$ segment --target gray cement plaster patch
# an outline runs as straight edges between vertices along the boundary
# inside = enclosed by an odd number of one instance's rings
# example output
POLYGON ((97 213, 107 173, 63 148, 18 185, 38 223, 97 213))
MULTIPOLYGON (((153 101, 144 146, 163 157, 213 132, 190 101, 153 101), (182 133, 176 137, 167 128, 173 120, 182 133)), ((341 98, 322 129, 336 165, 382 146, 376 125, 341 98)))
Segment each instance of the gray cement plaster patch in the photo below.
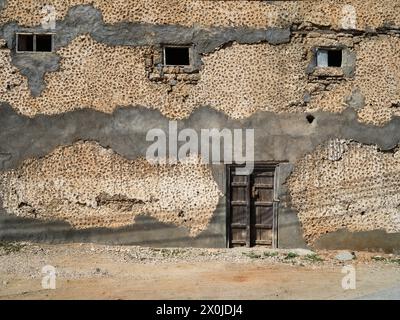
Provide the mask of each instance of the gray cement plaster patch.
POLYGON ((31 94, 36 97, 39 96, 45 87, 44 76, 46 72, 52 72, 57 71, 59 67, 60 57, 53 53, 25 53, 23 54, 17 54, 12 56, 12 62, 15 66, 19 68, 21 74, 27 77, 29 86, 31 90, 31 94))
POLYGON ((364 107, 365 105, 365 96, 364 96, 359 88, 357 88, 353 90, 352 94, 348 97, 347 97, 345 101, 348 106, 355 109, 360 109, 364 107))
POLYGON ((97 41, 112 46, 150 46, 159 47, 163 44, 176 45, 184 45, 193 44, 195 51, 194 67, 199 68, 202 64, 200 55, 212 52, 225 44, 233 42, 249 44, 268 42, 274 45, 290 42, 291 36, 290 29, 271 28, 267 29, 258 29, 243 27, 214 27, 205 29, 200 27, 187 27, 176 25, 157 25, 145 23, 133 23, 123 22, 111 25, 104 24, 101 11, 90 5, 80 5, 70 8, 64 20, 57 22, 55 30, 43 30, 41 26, 26 28, 13 22, 7 24, 0 27, 0 37, 5 39, 13 57, 12 61, 14 65, 20 69, 22 74, 26 75, 29 80, 29 85, 34 96, 40 95, 44 88, 43 73, 58 71, 60 59, 51 53, 41 54, 35 54, 15 53, 15 32, 55 32, 54 45, 54 51, 66 46, 80 34, 89 34, 97 41))
POLYGON ((308 246, 304 239, 301 225, 295 210, 291 206, 291 200, 286 182, 293 171, 294 165, 290 163, 281 163, 277 169, 277 196, 279 200, 279 206, 277 220, 278 233, 277 235, 279 248, 308 248, 308 246))
MULTIPOLYGON (((305 247, 300 224, 295 211, 291 208, 290 199, 285 183, 293 168, 291 164, 313 150, 319 145, 333 138, 354 140, 364 144, 376 145, 382 150, 391 150, 397 146, 400 138, 400 119, 396 116, 382 128, 358 123, 355 109, 350 108, 341 114, 336 114, 320 112, 314 113, 315 119, 311 125, 307 120, 305 114, 277 114, 259 111, 247 119, 239 120, 230 119, 224 114, 207 107, 198 109, 187 119, 178 122, 178 129, 191 128, 200 134, 201 129, 246 128, 255 129, 255 161, 284 161, 289 163, 281 165, 281 180, 279 186, 280 208, 278 213, 279 235, 279 247, 305 247)), ((113 114, 106 114, 89 109, 78 110, 63 114, 50 116, 40 115, 33 118, 26 117, 15 112, 10 105, 2 103, 0 107, 0 153, 3 157, 3 170, 15 169, 25 160, 31 158, 40 158, 52 152, 56 147, 70 145, 79 140, 97 141, 104 147, 109 147, 122 156, 128 159, 135 159, 146 154, 146 150, 152 142, 146 141, 146 133, 153 128, 159 128, 168 133, 169 120, 158 111, 139 107, 118 108, 113 114)), ((115 243, 112 233, 122 234, 120 243, 155 243, 146 234, 140 239, 131 236, 128 230, 99 230, 77 231, 64 224, 34 223, 36 227, 28 232, 30 223, 25 227, 25 221, 15 217, 4 218, 2 214, 0 239, 31 239, 47 241, 94 241, 115 243), (14 236, 15 231, 19 236, 14 236)), ((223 197, 208 228, 201 236, 203 240, 193 239, 187 236, 189 231, 176 230, 172 232, 181 240, 166 242, 171 245, 194 246, 225 246, 226 224, 226 212, 225 197, 223 197)), ((324 247, 335 246, 352 247, 355 238, 349 237, 342 241, 342 234, 333 235, 320 245, 324 247)), ((225 191, 224 165, 212 165, 213 175, 221 190, 225 191)), ((379 238, 378 246, 387 249, 398 247, 390 235, 379 238)), ((163 232, 155 238, 164 236, 172 231, 161 223, 163 232)), ((159 224, 144 223, 140 226, 141 230, 159 224)))
POLYGON ((321 249, 319 248, 334 250, 361 250, 378 251, 382 250, 389 253, 400 254, 400 233, 388 233, 383 230, 378 230, 358 232, 350 232, 347 230, 343 229, 322 236, 316 241, 315 248, 321 249))
MULTIPOLYGON (((153 143, 146 141, 147 131, 153 128, 158 128, 167 133, 170 120, 166 118, 158 111, 145 108, 140 106, 119 108, 112 114, 107 114, 89 109, 83 109, 58 115, 47 116, 41 115, 31 118, 18 114, 10 105, 3 103, 0 106, 0 153, 11 154, 11 159, 4 163, 4 169, 16 168, 23 161, 29 158, 39 158, 46 155, 59 146, 70 145, 79 140, 86 140, 97 141, 104 147, 109 147, 119 154, 128 159, 135 159, 146 154, 147 148, 153 143)), ((237 120, 231 119, 224 114, 208 107, 203 107, 194 111, 189 118, 178 122, 178 131, 187 128, 195 129, 200 137, 201 129, 255 129, 255 161, 262 161, 269 160, 294 162, 306 154, 313 151, 317 146, 330 139, 337 138, 352 140, 365 144, 377 145, 381 150, 390 150, 397 146, 400 139, 400 118, 395 117, 383 127, 379 127, 358 123, 355 109, 348 109, 341 114, 335 114, 324 112, 312 113, 316 120, 311 124, 307 121, 306 115, 301 113, 289 114, 278 114, 267 112, 257 112, 247 119, 237 120)))
POLYGON ((200 235, 194 238, 189 236, 189 232, 186 228, 160 222, 156 219, 148 216, 142 215, 137 216, 134 223, 127 227, 115 229, 95 228, 80 230, 73 229, 68 223, 60 221, 49 222, 33 219, 20 218, 15 216, 9 215, 0 207, 0 241, 27 241, 51 243, 64 243, 79 242, 100 243, 116 245, 142 245, 158 247, 180 247, 184 246, 189 247, 225 247, 225 218, 221 209, 216 212, 211 220, 207 230, 203 231, 200 235))

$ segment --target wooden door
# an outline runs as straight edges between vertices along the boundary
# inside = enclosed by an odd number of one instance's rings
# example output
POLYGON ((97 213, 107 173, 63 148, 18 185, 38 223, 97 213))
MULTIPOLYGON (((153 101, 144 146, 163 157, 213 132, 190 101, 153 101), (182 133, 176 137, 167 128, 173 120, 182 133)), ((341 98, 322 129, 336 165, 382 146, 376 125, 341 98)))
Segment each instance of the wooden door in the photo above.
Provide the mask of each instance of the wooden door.
POLYGON ((234 247, 237 246, 250 246, 250 214, 249 216, 250 208, 250 176, 243 176, 235 175, 234 170, 232 170, 230 174, 231 175, 230 192, 230 245, 234 247))
POLYGON ((274 201, 274 183, 276 166, 269 165, 267 166, 257 166, 251 175, 244 176, 235 174, 234 168, 228 169, 228 191, 229 221, 228 227, 229 231, 228 237, 230 247, 243 246, 266 246, 270 247, 273 245, 274 231, 274 225, 276 205, 274 201))
POLYGON ((254 172, 251 177, 251 199, 250 222, 250 246, 256 246, 261 245, 268 246, 272 246, 274 214, 274 178, 275 170, 260 169, 254 172))

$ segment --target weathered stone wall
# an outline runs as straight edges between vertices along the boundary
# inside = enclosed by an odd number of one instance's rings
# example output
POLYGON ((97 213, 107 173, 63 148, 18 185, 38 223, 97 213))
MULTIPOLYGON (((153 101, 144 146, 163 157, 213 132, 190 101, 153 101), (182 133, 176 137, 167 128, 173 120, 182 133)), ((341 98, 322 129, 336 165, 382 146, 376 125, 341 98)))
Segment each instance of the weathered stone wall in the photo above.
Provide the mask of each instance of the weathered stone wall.
POLYGON ((236 45, 219 51, 204 59, 204 67, 200 74, 200 80, 197 85, 181 83, 172 87, 167 83, 153 83, 146 77, 144 61, 145 48, 111 47, 96 42, 88 36, 81 36, 73 41, 68 47, 61 49, 58 53, 61 57, 60 71, 46 74, 46 88, 40 97, 31 97, 26 78, 20 75, 17 68, 11 65, 9 55, 5 51, 3 61, 6 72, 0 76, 3 86, 2 100, 8 102, 22 113, 31 116, 38 114, 56 114, 73 110, 77 108, 91 108, 104 112, 112 113, 118 106, 137 105, 157 109, 170 118, 179 119, 188 117, 195 108, 205 105, 209 105, 235 118, 242 118, 250 115, 258 110, 281 112, 291 103, 301 101, 303 93, 301 84, 304 80, 305 61, 301 61, 302 49, 299 45, 287 46, 275 46, 264 44, 250 46, 246 45, 236 45), (298 65, 287 63, 288 59, 300 61, 298 65))
MULTIPOLYGON (((143 161, 143 131, 166 124, 164 118, 180 120, 179 124, 199 129, 205 126, 256 128, 256 161, 289 161, 295 164, 293 173, 289 178, 284 210, 287 223, 293 226, 284 232, 289 236, 297 226, 296 209, 306 242, 312 246, 325 235, 344 230, 355 233, 377 230, 400 234, 397 195, 397 152, 390 154, 379 149, 392 149, 399 143, 400 65, 400 4, 393 0, 367 1, 230 1, 162 0, 110 1, 102 0, 34 1, 0 0, 0 103, 7 117, 7 132, 0 132, 1 205, 9 216, 42 221, 65 221, 76 231, 94 228, 125 228, 145 216, 167 225, 186 229, 187 233, 176 232, 184 239, 197 238, 213 227, 214 236, 225 222, 211 223, 224 201, 221 187, 226 177, 220 173, 217 180, 211 169, 196 162, 171 166, 152 166, 143 161), (15 32, 41 31, 42 7, 46 4, 53 5, 58 13, 54 53, 21 54, 15 53, 15 32), (194 63, 190 70, 161 66, 160 50, 163 44, 184 45, 193 43, 194 63), (343 48, 343 68, 316 68, 315 51, 320 46, 343 48), (18 135, 24 125, 34 138, 31 146, 18 135), (133 112, 135 119, 121 120, 123 114, 129 115, 131 109, 139 110, 143 116, 133 112), (53 142, 42 138, 47 132, 56 138, 53 142), (125 151, 139 144, 141 150, 125 151), (114 151, 102 147, 114 143, 114 151), (335 138, 334 148, 326 144, 335 138)), ((283 239, 282 243, 297 244, 283 239)))
POLYGON ((68 147, 61 147, 40 160, 26 160, 19 169, 3 172, 0 176, 0 196, 3 200, 3 206, 8 213, 19 217, 53 221, 59 220, 68 222, 75 229, 96 228, 115 228, 128 226, 134 223, 135 215, 148 215, 162 222, 187 227, 193 237, 206 229, 219 201, 220 191, 212 176, 210 169, 200 163, 198 159, 174 165, 151 165, 144 159, 128 161, 111 151, 91 142, 80 142, 68 147))
POLYGON ((189 26, 196 24, 207 26, 249 26, 254 27, 277 26, 285 26, 295 23, 302 23, 324 27, 331 27, 335 29, 341 29, 344 25, 348 25, 348 19, 344 19, 343 16, 353 12, 344 6, 351 4, 354 8, 357 15, 356 22, 356 28, 360 30, 379 28, 388 25, 399 26, 400 22, 398 14, 399 7, 397 2, 392 0, 354 0, 350 1, 338 0, 264 1, 251 0, 247 1, 241 0, 172 0, 168 1, 162 0, 137 0, 133 1, 83 0, 6 0, 7 4, 0 17, 0 23, 15 21, 24 26, 33 26, 39 24, 43 15, 40 11, 44 5, 52 5, 57 9, 57 19, 63 19, 70 7, 78 5, 91 4, 102 11, 105 23, 115 24, 122 21, 139 22, 145 22, 155 24, 173 24, 189 26))
POLYGON ((91 108, 111 114, 118 106, 142 106, 157 109, 170 118, 177 119, 187 118, 197 107, 210 106, 225 113, 234 118, 244 118, 260 110, 280 113, 289 112, 313 112, 319 110, 341 113, 347 106, 356 108, 361 122, 383 125, 395 115, 399 115, 399 60, 398 54, 400 39, 396 36, 380 36, 369 38, 357 38, 357 45, 352 37, 346 36, 325 39, 322 34, 314 33, 303 41, 296 38, 291 43, 277 46, 266 44, 245 45, 235 44, 204 57, 203 66, 196 84, 173 80, 175 84, 151 82, 146 74, 144 57, 150 48, 111 47, 97 42, 86 35, 74 39, 70 45, 57 51, 61 59, 59 71, 45 74, 46 87, 38 98, 31 95, 27 78, 21 75, 18 68, 14 66, 8 49, 0 50, 1 63, 4 71, 0 76, 2 101, 8 102, 21 113, 31 116, 66 112, 79 108, 91 108), (338 70, 327 70, 323 78, 315 74, 318 70, 306 74, 307 65, 312 61, 312 47, 327 45, 347 45, 348 51, 357 55, 354 64, 355 75, 347 76, 343 74, 331 75, 338 70), (356 104, 352 105, 352 99, 358 99, 356 104))
MULTIPOLYGON (((145 43, 122 38, 117 41, 122 45, 111 45, 105 33, 98 34, 99 30, 106 30, 106 26, 93 23, 83 29, 90 34, 79 35, 78 26, 71 28, 87 16, 90 21, 96 18, 97 11, 91 11, 87 6, 73 13, 82 15, 79 21, 69 20, 59 31, 56 55, 20 55, 13 53, 12 43, 14 34, 5 29, 0 58, 4 71, 0 76, 1 101, 8 102, 21 113, 31 116, 39 114, 56 114, 80 108, 92 108, 105 112, 112 112, 117 106, 141 106, 157 109, 170 118, 178 119, 187 118, 197 107, 210 106, 225 113, 234 118, 244 118, 259 110, 278 112, 313 112, 317 110, 341 112, 348 107, 356 108, 360 121, 381 126, 398 114, 399 94, 398 58, 399 42, 398 33, 349 33, 347 29, 339 33, 320 31, 314 26, 292 27, 292 35, 287 41, 285 35, 276 31, 269 36, 254 38, 252 34, 259 34, 260 29, 243 31, 224 40, 222 34, 213 40, 215 44, 206 48, 202 40, 194 37, 200 64, 198 74, 184 74, 170 75, 162 81, 152 81, 153 74, 148 74, 148 61, 158 55, 153 43, 161 40, 163 33, 159 30, 157 36, 145 35, 145 43), (315 69, 315 48, 321 46, 331 46, 344 48, 344 63, 342 71, 330 68, 326 70, 315 69), (69 29, 76 37, 64 33, 69 29), (246 40, 250 43, 264 41, 259 44, 246 44, 246 40), (100 39, 96 41, 92 36, 100 39)), ((121 32, 122 27, 114 30, 109 39, 121 32)), ((183 29, 178 32, 183 34, 195 31, 183 29)), ((214 31, 202 37, 216 37, 214 31)), ((386 24, 381 28, 395 28, 386 24)), ((252 6, 255 0, 245 5, 252 6)), ((137 27, 132 28, 134 34, 137 27)))
POLYGON ((288 182, 292 203, 298 212, 305 238, 311 245, 323 235, 343 229, 353 232, 383 230, 389 233, 400 233, 400 213, 398 209, 400 205, 400 196, 398 192, 400 181, 399 173, 400 169, 399 153, 397 149, 390 153, 380 152, 376 146, 368 146, 345 140, 334 140, 317 148, 313 153, 309 154, 298 162, 293 173, 288 182))

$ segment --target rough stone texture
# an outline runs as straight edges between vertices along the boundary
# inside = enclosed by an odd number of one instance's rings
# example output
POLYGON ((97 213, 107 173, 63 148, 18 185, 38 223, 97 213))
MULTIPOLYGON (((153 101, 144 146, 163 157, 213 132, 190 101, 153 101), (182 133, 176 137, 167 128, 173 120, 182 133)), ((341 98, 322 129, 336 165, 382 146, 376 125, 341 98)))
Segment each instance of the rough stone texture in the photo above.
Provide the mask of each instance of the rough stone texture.
POLYGON ((399 116, 400 90, 399 92, 400 78, 400 57, 398 53, 400 49, 400 39, 396 36, 384 37, 386 36, 380 36, 374 38, 367 42, 361 42, 358 52, 358 59, 363 63, 359 63, 357 71, 357 80, 355 85, 358 87, 365 97, 365 107, 358 112, 361 121, 379 125, 387 121, 394 115, 399 116))
MULTIPOLYGON (((146 141, 146 134, 149 128, 157 127, 168 132, 168 120, 157 111, 143 108, 128 108, 118 109, 110 115, 87 109, 59 115, 28 118, 17 114, 10 106, 2 105, 0 109, 0 151, 3 169, 18 170, 25 160, 32 158, 42 158, 51 153, 60 146, 73 144, 77 140, 87 140, 98 141, 104 147, 110 147, 124 158, 134 160, 143 156, 151 143, 146 141)), ((266 112, 259 112, 244 120, 232 120, 223 114, 208 108, 202 108, 194 112, 188 119, 178 122, 178 129, 192 128, 200 134, 200 129, 215 128, 219 130, 223 128, 255 128, 255 161, 262 161, 268 159, 295 162, 324 142, 337 136, 355 140, 365 143, 372 143, 389 152, 400 140, 399 119, 395 119, 382 128, 357 123, 355 111, 350 109, 340 115, 329 113, 314 113, 315 119, 311 125, 303 114, 292 114, 284 116, 266 112)), ((0 219, 0 238, 5 239, 60 242, 61 241, 95 241, 111 243, 126 243, 162 245, 225 246, 225 224, 226 214, 225 199, 221 198, 209 228, 191 241, 189 234, 180 228, 172 228, 155 220, 142 220, 141 216, 135 217, 135 225, 126 229, 112 231, 100 229, 70 230, 63 224, 39 224, 34 219, 26 220, 6 215, 0 219)), ((280 199, 279 218, 279 246, 283 248, 304 247, 303 232, 289 198, 286 182, 292 171, 291 164, 280 164, 279 169, 278 194, 280 199)), ((375 236, 375 248, 384 248, 389 251, 395 247, 395 242, 391 235, 375 236)), ((343 248, 351 248, 355 243, 352 238, 345 242, 339 234, 336 238, 332 232, 333 236, 321 247, 328 247, 339 242, 343 248)), ((221 191, 225 193, 225 177, 223 168, 216 171, 213 165, 213 176, 221 191)), ((343 156, 341 143, 334 143, 334 150, 326 154, 336 158, 343 156)), ((368 246, 357 245, 360 250, 364 248, 373 248, 369 242, 368 246)))
POLYGON ((261 44, 259 45, 236 45, 223 49, 208 57, 204 58, 205 67, 197 88, 200 93, 194 100, 211 106, 226 113, 233 118, 240 118, 247 117, 259 110, 276 112, 291 111, 291 106, 301 104, 303 95, 302 84, 305 80, 304 71, 304 65, 301 61, 302 49, 300 45, 285 45, 277 47, 261 44), (300 62, 297 64, 287 64, 288 59, 300 62))
POLYGON ((361 30, 369 28, 377 28, 388 25, 393 26, 400 26, 398 13, 399 9, 397 2, 392 0, 354 0, 350 1, 340 0, 318 1, 313 0, 293 1, 246 1, 242 0, 234 1, 220 1, 208 0, 204 1, 190 0, 155 0, 151 1, 143 0, 134 1, 82 0, 7 0, 7 5, 1 13, 0 24, 14 20, 25 26, 33 26, 39 24, 43 16, 40 12, 42 7, 46 4, 53 5, 57 12, 57 18, 62 19, 67 13, 70 7, 82 4, 93 4, 97 8, 101 10, 106 23, 117 23, 123 21, 139 21, 158 24, 176 24, 190 26, 196 24, 208 26, 212 25, 225 26, 249 26, 256 27, 289 25, 296 22, 303 21, 312 25, 339 29, 352 27, 361 30), (352 4, 352 8, 347 7, 352 4))
MULTIPOLYGON (((382 125, 387 122, 394 116, 399 116, 398 106, 399 98, 398 92, 399 82, 398 60, 399 37, 391 35, 381 35, 379 36, 346 38, 326 39, 312 37, 307 41, 309 45, 326 44, 333 46, 338 46, 346 44, 353 54, 347 53, 344 57, 344 64, 347 65, 348 75, 355 74, 351 77, 344 77, 329 72, 323 75, 326 79, 319 77, 310 77, 307 90, 312 95, 308 105, 309 110, 320 109, 338 113, 348 106, 357 109, 358 115, 360 121, 377 125, 382 125), (356 55, 355 65, 350 60, 354 59, 352 54, 356 55), (355 72, 351 70, 351 64, 356 68, 355 72)), ((342 68, 345 73, 346 68, 342 68)))
POLYGON ((1 50, 1 63, 5 71, 0 76, 2 87, 1 100, 8 102, 21 113, 28 115, 61 113, 79 108, 90 108, 109 113, 119 106, 139 105, 160 110, 166 116, 176 119, 186 118, 198 107, 208 105, 235 118, 247 117, 257 111, 290 112, 313 112, 317 110, 341 112, 348 106, 356 108, 361 121, 381 126, 393 117, 399 114, 398 107, 399 101, 398 90, 399 82, 396 58, 400 40, 395 36, 363 37, 355 50, 352 38, 342 37, 327 41, 309 36, 305 40, 295 37, 290 44, 272 45, 266 43, 249 45, 234 44, 207 55, 202 60, 203 66, 195 82, 179 81, 174 85, 149 81, 146 71, 145 56, 153 50, 149 47, 131 47, 121 46, 113 47, 97 42, 87 35, 77 36, 67 47, 59 49, 56 55, 28 55, 12 57, 8 49, 1 50), (336 70, 325 70, 326 74, 315 74, 315 70, 309 75, 304 71, 313 59, 312 50, 318 43, 322 45, 349 45, 348 57, 343 61, 348 65, 343 74, 335 74, 336 70), (354 70, 353 50, 357 51, 357 70, 354 75, 354 70), (45 74, 45 84, 42 79, 45 72, 56 70, 60 60, 59 71, 45 74), (372 71, 376 76, 370 77, 372 71))
MULTIPOLYGON (((53 39, 55 51, 66 46, 79 35, 88 34, 97 41, 112 46, 122 45, 127 46, 151 46, 160 47, 160 44, 179 45, 185 45, 192 44, 196 49, 193 59, 193 66, 196 70, 202 65, 199 54, 211 52, 226 43, 236 41, 240 43, 256 43, 265 41, 275 45, 290 42, 290 29, 273 28, 259 29, 244 27, 233 28, 229 27, 218 27, 206 28, 197 26, 189 27, 174 25, 157 25, 146 23, 124 22, 113 25, 105 25, 101 13, 98 9, 88 5, 71 7, 62 21, 58 21, 54 29, 49 30, 57 35, 53 39)), ((9 49, 13 49, 15 45, 15 32, 49 32, 40 26, 28 28, 20 26, 13 21, 0 28, 0 32, 4 38, 9 49)), ((24 69, 29 67, 32 71, 35 67, 53 72, 55 68, 49 68, 49 55, 42 55, 16 54, 13 61, 22 56, 24 60, 24 69)), ((38 87, 35 81, 29 81, 34 94, 43 88, 38 87)), ((22 64, 13 63, 18 67, 22 64)), ((55 62, 58 67, 58 61, 55 62)))
POLYGON ((81 142, 69 147, 59 148, 44 158, 37 160, 28 160, 19 169, 3 172, 0 177, 0 195, 3 200, 3 205, 7 212, 21 217, 52 221, 57 220, 66 221, 78 229, 106 227, 115 228, 126 226, 134 223, 134 216, 141 214, 149 215, 160 221, 186 227, 190 230, 190 235, 195 236, 206 229, 219 201, 220 192, 208 168, 195 159, 186 163, 180 163, 176 165, 151 165, 144 159, 129 161, 125 160, 111 151, 103 148, 95 143, 81 142))
POLYGON ((46 4, 51 4, 56 8, 58 20, 64 18, 70 7, 82 4, 92 4, 102 11, 105 23, 117 23, 123 21, 138 21, 157 24, 175 24, 189 26, 196 24, 204 25, 235 26, 249 25, 256 27, 263 27, 267 24, 272 26, 288 24, 288 20, 292 20, 296 14, 297 4, 293 3, 270 4, 259 1, 216 1, 174 0, 170 1, 158 0, 149 2, 145 0, 131 1, 84 0, 57 0, 53 1, 35 0, 21 1, 11 0, 1 14, 0 23, 4 23, 13 20, 23 25, 30 26, 39 24, 43 15, 40 14, 41 8, 46 4), (286 9, 290 9, 293 13, 288 15, 286 9))
MULTIPOLYGON (((165 25, 148 23, 143 21, 139 22, 120 22, 116 24, 107 24, 103 19, 102 12, 90 5, 70 7, 67 14, 63 19, 57 22, 54 29, 46 30, 58 34, 55 40, 55 48, 58 49, 69 44, 77 35, 88 33, 99 42, 103 42, 111 46, 123 45, 140 46, 146 45, 175 44, 175 45, 192 43, 196 44, 196 49, 201 53, 208 53, 228 42, 236 41, 240 43, 254 43, 265 41, 276 45, 289 42, 291 33, 289 28, 282 28, 265 26, 257 28, 247 26, 235 27, 224 26, 206 27, 200 25, 186 26, 171 24, 165 25)), ((4 36, 9 44, 10 49, 14 41, 13 37, 13 33, 17 31, 22 32, 41 32, 45 31, 40 24, 29 27, 25 27, 13 21, 7 23, 2 26, 2 31, 4 36)))
POLYGON ((302 53, 299 47, 277 47, 265 44, 250 46, 242 46, 236 45, 220 51, 205 59, 205 65, 200 74, 200 80, 197 86, 183 83, 174 87, 172 92, 168 84, 156 84, 147 80, 143 56, 147 48, 110 47, 96 42, 88 36, 79 36, 70 45, 57 52, 61 57, 60 71, 47 74, 45 79, 48 85, 40 97, 32 97, 27 89, 26 79, 19 75, 17 69, 10 64, 10 58, 5 49, 3 53, 3 65, 10 71, 3 74, 0 80, 6 86, 10 79, 9 73, 13 74, 20 85, 3 91, 2 100, 10 103, 22 113, 31 116, 38 114, 51 114, 65 112, 78 108, 91 108, 105 112, 111 112, 118 106, 141 105, 160 110, 170 118, 186 118, 197 107, 210 104, 235 118, 247 116, 259 109, 280 111, 282 105, 289 104, 293 101, 302 99, 302 92, 296 87, 302 72, 302 66, 285 66, 284 61, 287 57, 283 53, 298 59, 302 53), (237 61, 244 53, 247 57, 238 68, 237 61), (255 78, 263 79, 255 87, 253 82, 255 78), (286 95, 278 95, 284 86, 286 90, 286 95), (266 83, 273 86, 266 90, 266 83), (228 88, 227 83, 236 84, 228 88), (277 100, 276 96, 281 96, 282 100, 277 100))
MULTIPOLYGON (((178 127, 199 130, 205 128, 255 128, 255 160, 284 162, 279 167, 279 245, 283 247, 306 247, 302 234, 309 245, 373 248, 394 249, 400 230, 397 210, 398 200, 393 190, 397 188, 397 147, 400 138, 399 97, 399 4, 393 0, 367 1, 243 1, 145 0, 129 1, 83 0, 26 1, 8 0, 0 4, 0 49, 0 169, 7 182, 2 187, 3 206, 9 213, 0 216, 0 239, 102 240, 120 243, 185 244, 220 246, 224 244, 225 199, 201 194, 201 218, 185 222, 178 211, 164 212, 137 186, 123 185, 115 192, 107 192, 109 175, 114 186, 116 177, 113 165, 129 166, 127 182, 146 180, 139 172, 148 166, 140 160, 148 146, 144 138, 150 128, 167 128, 169 118, 178 120, 178 127), (40 11, 44 4, 53 4, 57 11, 55 52, 51 54, 15 54, 15 32, 42 32, 40 11), (160 52, 163 44, 194 46, 194 64, 191 69, 163 67, 160 52), (339 48, 343 49, 343 68, 317 68, 315 55, 318 47, 339 48), (77 172, 88 180, 89 192, 69 176, 68 165, 82 164, 77 172), (66 201, 63 190, 53 183, 59 179, 72 181, 66 201), (285 182, 295 161, 299 161, 287 186, 285 182), (50 178, 38 188, 30 181, 41 181, 48 173, 50 178), (95 164, 81 160, 85 158, 100 159, 95 164), (71 157, 59 158, 65 152, 71 152, 71 157), (38 222, 34 215, 41 215, 45 221, 38 222), (358 239, 369 239, 364 247, 358 239), (74 144, 80 140, 93 142, 74 144), (14 225, 26 226, 17 230, 14 225)), ((223 191, 225 178, 220 168, 207 169, 193 164, 182 171, 173 167, 150 170, 150 195, 160 188, 158 177, 161 171, 172 186, 199 174, 205 190, 216 184, 223 191)), ((176 205, 191 211, 192 199, 180 188, 176 193, 180 198, 176 205)), ((170 203, 174 197, 167 193, 162 199, 170 203)))
POLYGON ((347 141, 347 146, 340 159, 334 160, 329 160, 331 145, 323 145, 297 163, 294 171, 288 182, 293 205, 298 211, 299 218, 304 232, 304 236, 310 245, 324 234, 346 229, 352 232, 383 230, 389 233, 400 233, 400 214, 398 208, 400 204, 400 196, 398 192, 400 179, 399 175, 400 155, 396 148, 393 152, 380 152, 376 146, 368 146, 353 142, 347 141))
MULTIPOLYGON (((21 75, 13 75, 19 85, 7 85, 10 78, 6 72, 0 81, 7 89, 1 97, 2 101, 8 102, 20 112, 29 116, 58 113, 85 107, 111 113, 117 106, 140 105, 161 110, 168 117, 178 119, 188 117, 194 109, 204 105, 223 111, 233 118, 244 118, 259 110, 278 112, 311 112, 318 110, 341 112, 348 106, 357 108, 360 121, 381 126, 399 113, 397 52, 399 44, 398 34, 383 31, 395 29, 392 20, 384 20, 375 12, 363 11, 359 2, 354 1, 358 22, 365 20, 369 27, 357 31, 344 29, 339 33, 314 28, 335 28, 336 15, 343 4, 331 7, 332 19, 329 23, 318 20, 329 15, 326 11, 328 7, 314 2, 314 7, 319 9, 318 14, 297 15, 310 7, 310 3, 260 3, 256 1, 242 2, 242 11, 260 5, 268 9, 271 17, 275 10, 283 10, 288 6, 296 18, 287 25, 273 25, 266 29, 250 23, 234 27, 216 24, 215 27, 152 24, 146 20, 139 23, 125 15, 112 26, 108 19, 102 20, 108 13, 105 3, 72 7, 66 6, 57 17, 64 19, 57 23, 55 43, 56 55, 19 55, 3 47, 1 64, 7 69, 17 72, 9 63, 17 67, 21 75), (176 44, 195 44, 194 67, 201 70, 199 75, 170 76, 167 70, 159 70, 169 76, 160 82, 149 81, 153 75, 145 75, 147 69, 146 58, 154 55, 161 43, 176 44), (319 46, 338 47, 343 49, 343 68, 315 68, 315 50, 319 46), (371 26, 376 26, 381 34, 371 35, 371 26), (69 94, 64 96, 60 92, 60 87, 69 94)), ((1 30, 8 49, 14 49, 14 32, 31 30, 19 26, 11 20, 1 30)), ((395 10, 389 2, 380 1, 376 10, 381 13, 389 9, 395 10)), ((2 14, 7 17, 13 16, 8 10, 17 6, 17 2, 10 2, 2 14)), ((34 12, 39 3, 24 2, 21 7, 25 5, 34 12)), ((223 5, 235 7, 237 1, 219 2, 223 5)), ((20 6, 13 13, 19 17, 20 6)), ((67 4, 55 2, 56 7, 67 4)), ((37 26, 31 31, 41 31, 37 26)), ((204 10, 213 10, 206 6, 204 10)))

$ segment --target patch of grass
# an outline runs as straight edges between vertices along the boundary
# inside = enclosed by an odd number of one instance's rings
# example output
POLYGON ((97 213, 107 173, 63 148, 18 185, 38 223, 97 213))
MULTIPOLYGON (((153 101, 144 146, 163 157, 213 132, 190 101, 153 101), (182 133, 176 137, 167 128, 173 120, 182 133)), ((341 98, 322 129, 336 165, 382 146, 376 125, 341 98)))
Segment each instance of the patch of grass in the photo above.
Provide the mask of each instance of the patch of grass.
POLYGON ((169 250, 165 249, 161 249, 160 252, 163 256, 167 256, 169 254, 169 250))
POLYGON ((19 252, 25 245, 21 244, 22 243, 4 242, 0 242, 0 249, 5 252, 6 255, 19 252))
POLYGON ((395 263, 400 265, 400 258, 388 258, 380 256, 373 256, 371 259, 375 261, 385 262, 390 263, 395 263))
POLYGON ((185 253, 187 251, 183 249, 161 249, 160 252, 164 257, 177 257, 185 253))
POLYGON ((285 258, 286 260, 293 259, 299 257, 299 256, 298 254, 293 252, 289 252, 286 256, 285 258))
POLYGON ((316 254, 309 254, 305 256, 304 259, 312 262, 322 262, 325 260, 316 254))
POLYGON ((275 257, 279 255, 279 253, 277 252, 265 252, 262 254, 266 257, 275 257))
POLYGON ((386 261, 387 259, 385 257, 379 256, 373 256, 371 259, 375 261, 386 261))
POLYGON ((248 252, 243 252, 242 254, 252 259, 257 259, 261 258, 261 255, 259 254, 257 254, 253 252, 246 253, 248 252))
POLYGON ((400 266, 400 258, 393 258, 389 259, 389 262, 399 264, 400 266))

